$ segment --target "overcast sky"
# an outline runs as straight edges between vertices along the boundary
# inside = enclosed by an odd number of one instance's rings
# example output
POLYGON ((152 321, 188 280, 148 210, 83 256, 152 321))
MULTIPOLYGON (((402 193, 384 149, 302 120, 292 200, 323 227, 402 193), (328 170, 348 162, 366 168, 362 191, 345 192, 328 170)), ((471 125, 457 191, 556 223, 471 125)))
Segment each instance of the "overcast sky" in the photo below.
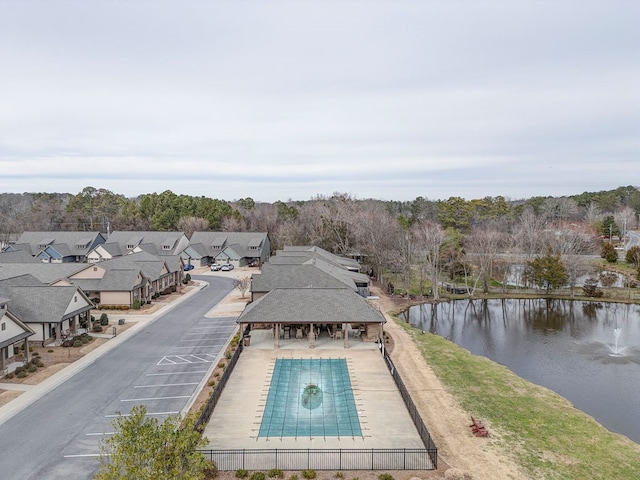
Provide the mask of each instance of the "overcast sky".
POLYGON ((321 0, 276 1, 0 0, 0 192, 79 192, 88 185, 128 196, 165 191, 230 200, 251 196, 255 201, 301 200, 342 191, 360 199, 411 200, 419 196, 434 200, 458 196, 468 199, 502 195, 510 199, 568 195, 640 184, 640 0, 375 1, 321 0))

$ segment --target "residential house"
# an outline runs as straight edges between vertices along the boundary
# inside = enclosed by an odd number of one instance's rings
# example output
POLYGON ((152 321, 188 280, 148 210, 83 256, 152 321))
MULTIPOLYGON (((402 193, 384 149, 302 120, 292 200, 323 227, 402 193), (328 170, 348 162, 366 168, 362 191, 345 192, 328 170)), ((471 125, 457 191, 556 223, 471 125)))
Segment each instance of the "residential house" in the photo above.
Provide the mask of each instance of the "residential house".
POLYGON ((230 263, 236 267, 251 266, 261 266, 270 258, 270 241, 267 233, 255 232, 194 232, 189 245, 197 255, 189 259, 193 262, 198 261, 200 266, 210 265, 214 263, 230 263))
POLYGON ((77 263, 86 261, 88 253, 99 245, 105 242, 104 236, 98 232, 80 232, 76 231, 68 232, 62 232, 58 231, 54 232, 46 231, 48 232, 24 232, 17 240, 14 244, 8 246, 5 251, 9 252, 20 251, 25 252, 44 263, 77 263))
POLYGON ((29 342, 37 342, 45 345, 62 342, 66 335, 70 335, 79 328, 81 323, 90 324, 90 312, 94 305, 79 287, 73 286, 23 285, 8 284, 6 281, 0 285, 1 297, 8 299, 8 310, 34 333, 29 338, 29 342))
POLYGON ((179 256, 169 256, 161 257, 145 252, 139 252, 88 265, 83 269, 58 280, 54 285, 69 284, 76 285, 83 289, 93 300, 104 305, 125 306, 132 307, 137 300, 141 304, 148 302, 159 295, 175 291, 181 286, 183 278, 182 262, 179 256))
POLYGON ((115 258, 133 253, 145 252, 160 257, 180 255, 189 245, 189 240, 183 232, 141 231, 115 231, 109 235, 107 241, 90 252, 88 256, 88 261, 94 263, 115 258))
POLYGON ((0 374, 5 374, 8 365, 16 353, 17 347, 22 346, 25 353, 25 359, 27 362, 29 358, 28 339, 36 333, 20 320, 17 316, 10 312, 8 306, 11 301, 7 298, 0 298, 0 374))

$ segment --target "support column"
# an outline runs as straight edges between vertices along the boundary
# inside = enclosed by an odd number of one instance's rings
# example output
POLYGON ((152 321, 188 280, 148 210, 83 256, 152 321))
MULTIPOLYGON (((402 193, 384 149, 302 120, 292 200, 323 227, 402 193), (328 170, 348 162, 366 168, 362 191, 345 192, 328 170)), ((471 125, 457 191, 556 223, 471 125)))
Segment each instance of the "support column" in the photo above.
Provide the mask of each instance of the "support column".
POLYGON ((279 345, 280 333, 280 325, 281 324, 278 323, 274 324, 274 335, 275 333, 274 344, 276 349, 279 349, 280 343, 279 345))
POLYGON ((343 328, 343 338, 344 336, 343 343, 343 347, 346 349, 350 348, 349 347, 349 336, 350 324, 342 324, 343 328))
POLYGON ((315 339, 314 326, 312 322, 309 329, 308 336, 309 348, 312 349, 315 347, 315 339))
POLYGON ((30 361, 30 356, 28 340, 26 339, 25 338, 23 347, 24 353, 24 357, 25 363, 30 361))

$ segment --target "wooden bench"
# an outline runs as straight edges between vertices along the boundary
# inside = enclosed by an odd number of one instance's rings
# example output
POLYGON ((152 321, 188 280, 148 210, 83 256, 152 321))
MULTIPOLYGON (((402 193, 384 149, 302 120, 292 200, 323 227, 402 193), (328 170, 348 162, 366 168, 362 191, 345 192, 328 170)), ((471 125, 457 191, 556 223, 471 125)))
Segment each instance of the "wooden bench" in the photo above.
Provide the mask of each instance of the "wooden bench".
POLYGON ((484 425, 479 421, 477 421, 472 415, 471 418, 472 423, 470 426, 472 433, 479 437, 484 437, 488 436, 488 431, 484 425))

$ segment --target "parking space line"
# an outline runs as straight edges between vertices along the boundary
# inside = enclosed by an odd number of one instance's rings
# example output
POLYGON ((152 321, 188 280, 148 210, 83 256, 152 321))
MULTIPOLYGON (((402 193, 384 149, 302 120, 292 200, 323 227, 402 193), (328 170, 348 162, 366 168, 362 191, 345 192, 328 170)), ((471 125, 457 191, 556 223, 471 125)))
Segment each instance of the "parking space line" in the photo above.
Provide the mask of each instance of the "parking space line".
POLYGON ((94 433, 88 433, 85 435, 90 436, 102 436, 111 435, 115 435, 116 432, 98 432, 94 433))
POLYGON ((181 346, 174 346, 170 348, 179 349, 184 349, 203 348, 211 348, 220 347, 223 345, 221 344, 217 345, 209 345, 189 346, 185 346, 179 347, 181 346))
POLYGON ((138 385, 133 387, 136 388, 148 388, 157 387, 155 388, 164 387, 185 386, 193 385, 197 385, 200 383, 198 382, 191 382, 187 383, 181 383, 167 384, 147 385, 138 385))
POLYGON ((164 400, 175 399, 190 398, 190 395, 181 395, 183 396, 179 396, 157 397, 138 398, 134 399, 122 399, 119 401, 124 402, 136 402, 149 401, 164 400))
POLYGON ((171 372, 153 373, 145 374, 145 376, 155 376, 174 375, 193 374, 197 374, 208 373, 208 371, 190 371, 188 372, 171 372))
MULTIPOLYGON (((95 457, 99 457, 104 454, 99 453, 97 454, 76 454, 64 455, 63 458, 76 458, 95 457)), ((105 454, 103 455, 109 456, 112 454, 105 454)))
MULTIPOLYGON (((167 412, 147 412, 145 416, 164 415, 175 415, 181 413, 178 411, 169 411, 167 412)), ((105 418, 109 418, 128 417, 132 415, 130 414, 108 414, 110 415, 105 415, 105 418)))

